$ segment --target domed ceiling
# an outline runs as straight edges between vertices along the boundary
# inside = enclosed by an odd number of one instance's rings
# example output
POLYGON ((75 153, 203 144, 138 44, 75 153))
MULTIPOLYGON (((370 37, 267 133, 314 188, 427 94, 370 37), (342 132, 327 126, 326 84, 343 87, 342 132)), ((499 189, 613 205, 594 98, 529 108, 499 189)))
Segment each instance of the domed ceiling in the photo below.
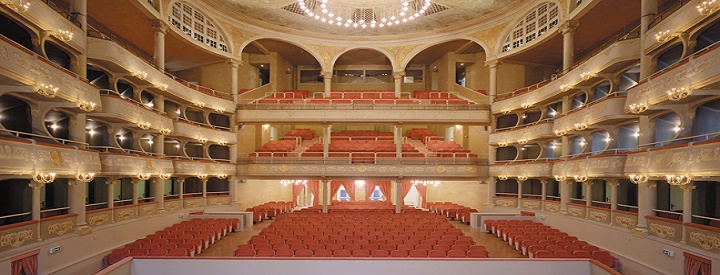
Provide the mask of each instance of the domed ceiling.
POLYGON ((527 3, 527 0, 433 0, 428 3, 424 0, 327 0, 327 7, 329 11, 323 14, 322 9, 323 0, 303 0, 303 6, 296 0, 201 0, 211 7, 241 21, 272 27, 281 30, 289 28, 295 30, 306 31, 323 35, 339 35, 376 36, 414 33, 432 31, 440 32, 463 27, 499 18, 527 3), (397 14, 402 10, 403 2, 408 2, 405 18, 417 14, 422 14, 404 22, 380 26, 382 18, 387 18, 389 22, 391 16, 396 15, 397 22, 402 18, 397 14), (331 18, 343 17, 340 23, 336 20, 330 25, 330 19, 323 22, 319 16, 317 20, 308 14, 308 10, 315 15, 326 15, 335 12, 331 18), (364 29, 361 25, 355 26, 352 23, 345 27, 348 18, 363 19, 367 19, 364 29), (371 18, 376 19, 374 28, 369 22, 371 18), (335 11, 329 10, 334 7, 335 11))

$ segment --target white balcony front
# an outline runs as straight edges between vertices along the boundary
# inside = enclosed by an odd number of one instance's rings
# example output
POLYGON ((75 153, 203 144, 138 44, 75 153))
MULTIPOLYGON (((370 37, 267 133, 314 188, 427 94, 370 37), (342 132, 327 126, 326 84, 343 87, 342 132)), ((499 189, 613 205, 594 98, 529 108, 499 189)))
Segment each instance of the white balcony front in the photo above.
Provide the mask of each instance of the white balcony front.
POLYGON ((439 106, 427 105, 413 105, 403 106, 397 105, 379 106, 373 109, 365 108, 357 109, 351 105, 325 104, 318 104, 296 105, 296 109, 281 105, 259 106, 260 104, 242 106, 237 112, 237 122, 242 123, 362 123, 442 123, 472 125, 490 125, 489 110, 486 105, 478 106, 472 105, 443 108, 439 106))
POLYGON ((205 139, 209 142, 214 143, 220 143, 235 144, 237 141, 237 135, 231 131, 218 128, 213 128, 209 126, 200 125, 180 120, 173 121, 174 128, 173 136, 179 136, 197 140, 205 139))
POLYGON ((570 132, 583 130, 588 127, 592 128, 592 125, 612 125, 636 117, 624 113, 624 108, 626 96, 615 96, 606 98, 589 104, 581 108, 571 111, 556 118, 552 130, 554 134, 557 131, 570 132))
POLYGON ((204 174, 210 176, 224 175, 226 176, 235 174, 237 169, 235 164, 227 162, 214 162, 202 160, 173 160, 172 163, 174 170, 175 175, 195 176, 204 174))
POLYGON ((650 177, 659 177, 663 178, 667 175, 689 176, 697 178, 705 176, 709 177, 717 175, 718 167, 720 167, 720 144, 718 140, 710 140, 708 141, 698 142, 664 148, 653 148, 646 150, 628 154, 625 164, 625 173, 644 175, 650 177))
POLYGON ((526 176, 529 178, 553 178, 553 163, 556 161, 541 160, 537 161, 519 161, 502 163, 502 162, 493 164, 489 168, 489 176, 494 177, 501 177, 506 176, 510 178, 515 178, 519 176, 526 176))
POLYGON ((490 133, 489 138, 489 143, 492 145, 496 145, 503 143, 512 144, 522 140, 527 141, 541 140, 555 138, 556 136, 553 131, 553 121, 543 121, 538 123, 530 125, 517 127, 511 129, 498 131, 490 133))

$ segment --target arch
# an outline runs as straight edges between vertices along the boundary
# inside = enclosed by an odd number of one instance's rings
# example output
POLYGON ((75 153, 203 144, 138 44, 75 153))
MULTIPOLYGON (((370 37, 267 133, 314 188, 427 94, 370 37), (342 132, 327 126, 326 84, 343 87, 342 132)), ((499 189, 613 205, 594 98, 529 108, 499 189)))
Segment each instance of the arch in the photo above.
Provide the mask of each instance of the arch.
POLYGON ((96 120, 87 119, 85 126, 85 142, 89 144, 89 146, 110 146, 110 141, 111 133, 110 135, 111 130, 110 126, 103 122, 96 120))
POLYGON ((409 63, 413 59, 419 54, 424 51, 434 46, 453 41, 460 40, 466 40, 474 42, 480 46, 486 54, 486 60, 489 53, 487 44, 485 42, 473 37, 465 36, 460 37, 453 37, 447 38, 440 40, 434 41, 417 47, 408 53, 404 60, 401 61, 400 65, 402 70, 406 69, 409 63))
MULTIPOLYGON (((717 119, 717 114, 720 113, 720 99, 716 99, 711 101, 705 102, 695 108, 695 116, 692 123, 692 135, 695 136, 720 132, 720 123, 717 119)), ((717 138, 717 135, 709 137, 699 137, 694 139, 694 141, 699 141, 709 139, 717 138)))
POLYGON ((15 19, 4 14, 0 15, 0 24, 4 27, 0 29, 0 34, 6 37, 15 42, 21 46, 33 52, 33 43, 32 45, 33 38, 37 38, 32 30, 28 29, 25 25, 16 21, 15 19))
POLYGON ((71 125, 70 120, 71 119, 69 114, 65 112, 55 109, 51 109, 43 114, 44 129, 51 137, 58 138, 68 140, 70 139, 70 129, 71 125))
POLYGON ((32 124, 31 105, 23 99, 9 94, 0 95, 0 118, 0 126, 8 130, 27 133, 32 133, 32 124))
POLYGON ((136 100, 136 95, 135 91, 137 90, 137 86, 135 84, 128 80, 123 78, 118 78, 115 82, 113 86, 115 87, 115 91, 123 98, 128 98, 134 100, 136 100), (119 89, 121 88, 120 84, 124 85, 123 86, 123 89, 119 89))
POLYGON ((559 26, 565 16, 564 9, 561 9, 562 4, 557 1, 545 1, 522 12, 523 16, 512 22, 503 32, 502 39, 498 40, 496 50, 496 54, 501 54, 505 52, 509 52, 513 50, 521 47, 547 33, 559 26), (531 14, 535 14, 534 18, 529 20, 534 20, 538 18, 537 15, 543 7, 547 7, 547 14, 552 18, 545 23, 538 26, 536 23, 534 28, 531 29, 533 35, 527 35, 526 32, 528 29, 525 21, 531 14), (551 11, 557 12, 556 17, 552 17, 551 11), (544 29, 541 33, 540 31, 544 29))
POLYGON ((120 128, 115 134, 115 140, 118 146, 123 149, 134 150, 134 133, 130 130, 126 128, 120 128))
POLYGON ((399 70, 396 65, 396 63, 391 53, 390 53, 384 49, 380 48, 370 47, 366 47, 362 46, 364 47, 358 47, 348 48, 334 56, 330 64, 331 68, 328 69, 333 70, 338 59, 343 55, 351 51, 358 50, 371 50, 379 52, 382 54, 389 60, 394 72, 399 70))
POLYGON ((691 36, 690 41, 696 42, 694 49, 686 49, 685 54, 682 56, 687 56, 705 48, 715 43, 720 40, 720 35, 718 34, 720 29, 720 20, 716 20, 696 31, 696 33, 691 36))
POLYGON ((95 64, 88 64, 87 66, 86 73, 88 81, 92 84, 99 87, 101 89, 113 90, 114 84, 112 80, 112 75, 109 71, 102 67, 95 64))
POLYGON ((207 16, 205 12, 196 6, 191 4, 186 1, 179 0, 171 2, 168 6, 167 15, 169 25, 179 29, 181 32, 191 36, 195 40, 211 48, 225 52, 232 53, 232 48, 233 44, 228 40, 225 32, 221 25, 215 23, 215 20, 207 16), (185 24, 188 12, 192 15, 189 17, 191 24, 188 28, 185 24), (202 31, 198 30, 198 26, 202 28, 202 31), (201 25, 196 24, 202 20, 201 25))
MULTIPOLYGON (((263 36, 257 36, 245 41, 246 42, 241 43, 239 49, 239 53, 242 53, 249 44, 255 41, 266 39, 270 39, 279 41, 294 45, 302 49, 312 56, 320 65, 322 70, 324 71, 328 68, 326 68, 324 60, 321 55, 306 45, 298 42, 286 39, 279 38, 272 36, 265 35, 263 36)), ((238 55, 242 56, 241 54, 238 55)))
POLYGON ((682 129, 683 124, 682 117, 678 114, 674 112, 670 111, 671 112, 665 112, 656 116, 650 119, 654 120, 655 130, 653 142, 661 142, 655 146, 662 146, 664 142, 668 142, 678 137, 682 129))
POLYGON ((607 150, 611 143, 612 139, 609 132, 605 130, 598 130, 590 133, 591 138, 590 145, 590 152, 592 152, 592 155, 600 155, 603 151, 607 150))

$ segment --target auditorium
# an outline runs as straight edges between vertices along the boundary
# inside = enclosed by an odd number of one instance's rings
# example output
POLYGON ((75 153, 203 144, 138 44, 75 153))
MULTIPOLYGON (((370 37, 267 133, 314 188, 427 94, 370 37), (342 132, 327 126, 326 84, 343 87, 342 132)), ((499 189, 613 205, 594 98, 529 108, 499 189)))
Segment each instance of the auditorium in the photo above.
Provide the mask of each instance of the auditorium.
POLYGON ((0 274, 314 274, 651 274, 720 275, 720 182, 720 0, 0 0, 0 274))

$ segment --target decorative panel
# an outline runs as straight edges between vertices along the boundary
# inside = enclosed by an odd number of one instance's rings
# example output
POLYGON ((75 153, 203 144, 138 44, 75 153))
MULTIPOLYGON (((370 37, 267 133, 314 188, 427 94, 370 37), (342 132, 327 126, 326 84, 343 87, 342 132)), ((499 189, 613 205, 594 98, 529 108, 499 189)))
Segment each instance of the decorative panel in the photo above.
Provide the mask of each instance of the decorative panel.
POLYGON ((646 216, 648 225, 648 230, 649 234, 656 237, 661 238, 675 242, 682 242, 682 221, 673 220, 654 216, 646 216))
POLYGON ((41 235, 42 239, 45 240, 65 235, 66 234, 73 233, 76 225, 77 214, 69 214, 44 219, 42 219, 40 223, 41 235))
POLYGON ((690 223, 684 223, 686 231, 686 235, 685 238, 688 245, 707 251, 715 253, 720 253, 720 231, 718 228, 696 224, 690 223))
POLYGON ((624 155, 608 155, 606 156, 600 155, 586 158, 571 159, 564 161, 558 161, 554 163, 552 171, 553 175, 562 175, 570 177, 575 175, 586 176, 590 178, 595 177, 603 178, 608 177, 624 177, 624 167, 626 156, 624 155))
POLYGON ((493 198, 495 206, 508 207, 513 207, 513 208, 517 207, 518 200, 516 199, 518 198, 500 197, 495 197, 493 198))
POLYGON ((35 220, 25 222, 7 225, 0 227, 0 252, 6 251, 27 245, 37 242, 40 237, 39 222, 35 220))
POLYGON ((541 122, 533 125, 517 128, 511 130, 494 132, 490 133, 489 138, 489 144, 496 145, 499 143, 506 143, 511 144, 516 143, 520 140, 528 140, 526 141, 534 140, 552 138, 556 137, 553 131, 553 122, 541 122))
POLYGON ((231 197, 229 196, 216 196, 212 197, 209 197, 205 200, 207 200, 207 206, 219 206, 230 205, 231 203, 231 197))
POLYGON ((549 212, 556 213, 560 211, 560 203, 556 201, 547 201, 547 200, 543 202, 543 204, 544 210, 549 212))
POLYGON ((100 97, 104 107, 102 116, 111 116, 128 122, 132 124, 138 124, 142 122, 150 123, 150 128, 159 131, 165 129, 173 130, 173 122, 171 118, 136 103, 125 100, 115 95, 104 95, 100 97))
POLYGON ((525 209, 536 210, 540 210, 542 206, 542 201, 538 199, 534 199, 524 198, 520 200, 520 202, 521 208, 525 209))
POLYGON ((98 153, 94 151, 79 149, 73 147, 32 142, 25 139, 3 138, 0 138, 0 169, 5 174, 24 174, 31 175, 36 171, 47 173, 51 172, 60 175, 74 175, 79 171, 86 173, 94 173, 99 174, 101 170, 100 163, 100 159, 98 153))
POLYGON ((309 165, 297 164, 247 164, 243 165, 238 165, 238 174, 244 175, 250 177, 256 177, 286 178, 301 177, 305 178, 334 177, 391 178, 395 179, 398 177, 425 177, 455 179, 467 179, 469 180, 487 176, 487 169, 483 167, 475 165, 356 165, 349 165, 313 164, 309 165))
POLYGON ((136 175, 140 173, 149 173, 154 174, 169 173, 173 173, 173 164, 172 160, 166 159, 162 159, 151 157, 132 155, 109 153, 101 153, 100 158, 103 170, 103 175, 136 175))
POLYGON ((174 121, 174 131, 173 136, 177 136, 186 137, 197 140, 204 138, 213 143, 220 143, 235 144, 237 140, 236 134, 231 131, 227 130, 215 129, 209 127, 192 124, 188 122, 182 121, 174 121))
POLYGON ((164 209, 167 211, 174 211, 181 210, 183 205, 183 204, 182 200, 178 199, 173 199, 175 200, 165 200, 164 203, 164 209))
POLYGON ((713 176, 717 175, 717 167, 720 167, 720 141, 716 140, 691 144, 686 146, 675 146, 667 149, 661 148, 629 154, 625 162, 625 173, 630 174, 642 174, 651 177, 664 177, 669 174, 680 175, 689 175, 694 177, 707 176, 713 176))
POLYGON ((628 229, 634 229, 638 223, 638 218, 637 213, 628 212, 624 211, 617 210, 613 210, 613 219, 611 225, 628 229))
POLYGON ((602 223, 609 224, 610 224, 612 216, 611 213, 610 209, 603 208, 591 206, 587 208, 588 213, 587 214, 589 220, 591 220, 602 223))
POLYGON ((225 175, 232 175, 236 174, 236 170, 237 168, 235 164, 224 162, 212 162, 201 160, 173 160, 172 162, 174 169, 176 175, 188 175, 192 176, 200 174, 207 174, 211 176, 216 175, 224 174, 225 175))
POLYGON ((551 178, 554 176, 552 173, 554 162, 541 161, 533 162, 525 162, 517 161, 519 162, 507 163, 498 163, 494 164, 489 167, 489 175, 494 177, 503 176, 513 177, 522 176, 526 176, 529 178, 551 178))
POLYGON ((584 205, 568 203, 567 206, 567 214, 571 216, 584 219, 586 216, 586 206, 584 205))
POLYGON ((135 205, 130 205, 126 206, 122 206, 113 208, 114 220, 116 222, 121 222, 127 220, 134 219, 138 217, 137 212, 137 206, 135 205))
POLYGON ((413 106, 409 108, 419 108, 417 109, 365 109, 361 110, 353 109, 324 109, 318 110, 314 109, 292 110, 237 110, 237 122, 250 123, 350 123, 354 122, 373 123, 444 123, 456 124, 485 125, 490 125, 489 115, 489 111, 485 110, 427 110, 419 109, 421 105, 413 106))
POLYGON ((113 221, 113 209, 109 208, 104 208, 106 209, 101 209, 89 211, 86 212, 86 223, 92 227, 96 227, 112 223, 113 221))
POLYGON ((568 132, 576 130, 584 130, 585 128, 595 124, 599 124, 607 120, 623 119, 631 117, 630 115, 626 115, 623 109, 626 97, 622 96, 623 97, 610 97, 600 101, 591 104, 558 117, 554 121, 552 132, 559 131, 563 131, 568 132))
POLYGON ((204 206, 204 202, 205 198, 200 198, 188 198, 184 199, 184 209, 186 209, 202 207, 204 206))
POLYGON ((158 207, 158 203, 156 202, 147 202, 149 203, 144 203, 139 205, 138 208, 138 215, 139 217, 150 216, 157 213, 158 207))

